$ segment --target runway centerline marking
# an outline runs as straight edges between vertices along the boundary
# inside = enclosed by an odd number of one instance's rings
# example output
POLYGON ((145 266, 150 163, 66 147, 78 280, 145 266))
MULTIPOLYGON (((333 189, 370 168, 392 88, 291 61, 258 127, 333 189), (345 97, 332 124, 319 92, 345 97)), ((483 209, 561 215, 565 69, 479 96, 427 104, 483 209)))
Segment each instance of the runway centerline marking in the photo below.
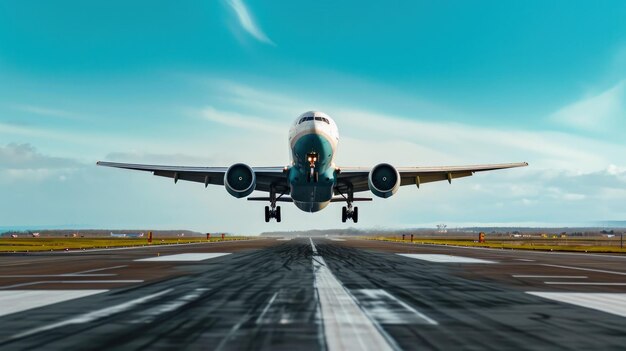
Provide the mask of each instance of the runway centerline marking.
POLYGON ((527 292, 528 294, 559 302, 562 302, 587 308, 593 309, 623 317, 626 317, 626 294, 622 293, 589 293, 545 292, 527 292))
POLYGON ((323 329, 325 336, 327 349, 331 351, 358 350, 369 350, 390 351, 398 348, 393 341, 384 331, 377 322, 369 317, 359 306, 356 300, 331 272, 326 265, 323 257, 319 255, 311 237, 310 240, 313 253, 314 284, 319 300, 323 329))
POLYGON ((518 261, 529 262, 535 262, 535 260, 529 259, 514 259, 518 261))
POLYGON ((528 278, 549 279, 586 279, 589 277, 585 276, 575 276, 555 275, 512 275, 512 277, 517 278, 528 278))
POLYGON ((2 316, 24 311, 57 303, 97 294, 108 291, 109 290, 8 290, 6 291, 0 291, 0 316, 2 316))
POLYGON ((171 288, 139 298, 125 302, 121 304, 86 313, 70 319, 28 330, 11 337, 11 339, 15 339, 58 328, 64 326, 75 324, 82 324, 87 323, 116 314, 123 312, 132 308, 137 305, 141 304, 173 291, 175 289, 171 288))
POLYGON ((597 269, 587 268, 568 266, 561 265, 547 264, 542 264, 540 265, 551 267, 562 268, 567 269, 578 270, 595 272, 619 275, 626 275, 626 272, 620 272, 597 269))
POLYGON ((442 263, 472 263, 489 264, 498 263, 494 261, 472 258, 468 257, 456 256, 444 254, 404 254, 398 253, 397 255, 431 262, 442 263))
POLYGON ((272 305, 276 299, 277 295, 278 297, 278 292, 275 292, 265 307, 262 312, 259 316, 256 321, 256 324, 262 324, 261 322, 263 321, 265 316, 272 305))
POLYGON ((346 241, 346 239, 334 238, 329 239, 332 241, 337 241, 339 242, 346 241))
POLYGON ((201 261, 205 260, 219 257, 231 254, 229 253, 185 253, 181 254, 169 255, 162 256, 139 259, 133 261, 146 262, 186 262, 201 261))

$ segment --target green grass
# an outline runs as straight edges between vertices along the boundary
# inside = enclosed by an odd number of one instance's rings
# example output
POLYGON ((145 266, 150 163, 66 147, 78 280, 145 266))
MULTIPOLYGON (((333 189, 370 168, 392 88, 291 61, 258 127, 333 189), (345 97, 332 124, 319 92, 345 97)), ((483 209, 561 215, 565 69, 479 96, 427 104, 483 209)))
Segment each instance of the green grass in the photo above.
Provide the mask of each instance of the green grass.
MULTIPOLYGON (((209 241, 204 238, 155 238, 151 244, 149 244, 147 238, 52 238, 45 237, 41 238, 0 238, 0 252, 34 252, 41 251, 74 250, 120 247, 145 246, 151 246, 173 244, 206 243, 209 241)), ((247 240, 247 237, 233 236, 225 237, 224 241, 243 240, 247 240)), ((210 242, 215 242, 222 241, 222 238, 211 238, 210 242)))
MULTIPOLYGON (((412 244, 419 244, 446 245, 474 247, 478 247, 500 249, 512 249, 529 250, 552 251, 578 252, 613 253, 626 253, 626 248, 621 248, 615 245, 611 245, 607 240, 607 245, 596 245, 603 242, 600 240, 570 239, 565 244, 562 239, 556 244, 549 243, 550 239, 544 240, 531 240, 527 239, 523 241, 519 240, 488 240, 484 243, 479 243, 473 239, 443 239, 421 238, 414 238, 412 244)), ((410 239, 403 240, 399 238, 378 236, 380 237, 364 237, 364 239, 406 243, 411 244, 410 239)))

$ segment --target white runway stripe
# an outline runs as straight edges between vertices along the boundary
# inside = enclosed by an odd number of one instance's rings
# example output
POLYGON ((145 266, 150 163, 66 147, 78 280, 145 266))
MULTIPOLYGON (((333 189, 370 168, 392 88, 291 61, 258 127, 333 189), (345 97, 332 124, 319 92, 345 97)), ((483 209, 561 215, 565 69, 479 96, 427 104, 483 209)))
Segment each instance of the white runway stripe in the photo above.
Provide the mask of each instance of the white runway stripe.
POLYGON ((622 293, 572 293, 550 292, 526 292, 529 294, 537 296, 555 301, 567 303, 579 306, 593 309, 612 314, 624 317, 626 317, 626 294, 622 293))
POLYGON ((130 309, 137 305, 144 303, 162 295, 167 294, 175 289, 166 289, 166 290, 122 303, 122 304, 112 306, 79 315, 70 319, 46 325, 25 331, 12 337, 14 339, 23 337, 41 332, 58 328, 67 325, 88 323, 99 319, 108 317, 112 315, 120 313, 130 309))
POLYGON ((0 316, 6 315, 31 309, 70 300, 101 293, 109 290, 9 290, 5 291, 0 291, 0 316))
POLYGON ((547 264, 542 264, 540 265, 551 267, 561 268, 568 269, 576 270, 589 271, 594 272, 611 274, 618 275, 626 275, 626 272, 620 272, 597 269, 568 266, 559 265, 547 264))
POLYGON ((314 254, 313 259, 313 264, 315 280, 315 285, 318 295, 327 349, 333 351, 359 350, 386 351, 394 350, 390 337, 383 335, 384 331, 376 322, 372 320, 360 309, 355 300, 327 267, 323 258, 317 254, 317 250, 311 238, 310 240, 312 249, 314 254))
POLYGON ((185 253, 183 254, 169 255, 147 258, 134 260, 136 261, 153 262, 175 262, 182 261, 180 262, 189 261, 200 261, 223 256, 231 254, 229 253, 185 253))
POLYGON ((543 283, 545 284, 552 285, 581 285, 600 286, 626 286, 626 283, 601 282, 557 282, 547 281, 543 283))
POLYGON ((455 256, 443 254, 397 254, 405 257, 412 258, 431 262, 444 263, 473 263, 488 264, 497 263, 494 261, 485 260, 467 257, 455 256))
POLYGON ((585 276, 567 276, 561 275, 563 276, 553 275, 512 275, 512 277, 517 278, 529 278, 550 279, 586 279, 589 277, 585 276))
POLYGON ((424 324, 437 325, 438 323, 432 319, 418 311, 409 305, 390 294, 386 290, 380 289, 359 289, 352 291, 360 306, 365 310, 367 314, 381 324, 407 324, 411 325, 420 324, 424 324))

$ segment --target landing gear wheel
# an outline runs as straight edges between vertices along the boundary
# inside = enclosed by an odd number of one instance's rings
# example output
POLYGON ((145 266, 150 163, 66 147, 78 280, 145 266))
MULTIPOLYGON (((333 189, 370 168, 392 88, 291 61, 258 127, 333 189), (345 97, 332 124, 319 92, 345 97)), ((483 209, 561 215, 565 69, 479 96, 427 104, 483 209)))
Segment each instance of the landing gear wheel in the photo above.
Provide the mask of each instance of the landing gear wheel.
POLYGON ((270 211, 269 206, 265 206, 265 222, 269 222, 270 218, 270 211))
POLYGON ((347 209, 344 205, 344 207, 342 207, 342 221, 344 224, 347 220, 347 209))
POLYGON ((281 222, 281 207, 279 206, 277 206, 275 212, 275 217, 277 222, 281 222))
POLYGON ((358 221, 358 207, 354 207, 353 209, 352 218, 354 223, 357 223, 358 221))

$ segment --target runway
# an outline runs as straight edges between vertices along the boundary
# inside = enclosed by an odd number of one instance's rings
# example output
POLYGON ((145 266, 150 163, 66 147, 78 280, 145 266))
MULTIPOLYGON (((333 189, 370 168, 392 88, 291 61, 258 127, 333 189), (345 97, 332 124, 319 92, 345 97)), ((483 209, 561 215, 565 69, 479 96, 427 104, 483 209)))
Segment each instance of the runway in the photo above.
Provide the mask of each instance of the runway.
POLYGON ((626 342, 626 256, 481 249, 330 238, 298 238, 291 240, 269 238, 247 241, 110 250, 0 255, 0 349, 114 349, 306 350, 509 350, 623 349, 626 342))

